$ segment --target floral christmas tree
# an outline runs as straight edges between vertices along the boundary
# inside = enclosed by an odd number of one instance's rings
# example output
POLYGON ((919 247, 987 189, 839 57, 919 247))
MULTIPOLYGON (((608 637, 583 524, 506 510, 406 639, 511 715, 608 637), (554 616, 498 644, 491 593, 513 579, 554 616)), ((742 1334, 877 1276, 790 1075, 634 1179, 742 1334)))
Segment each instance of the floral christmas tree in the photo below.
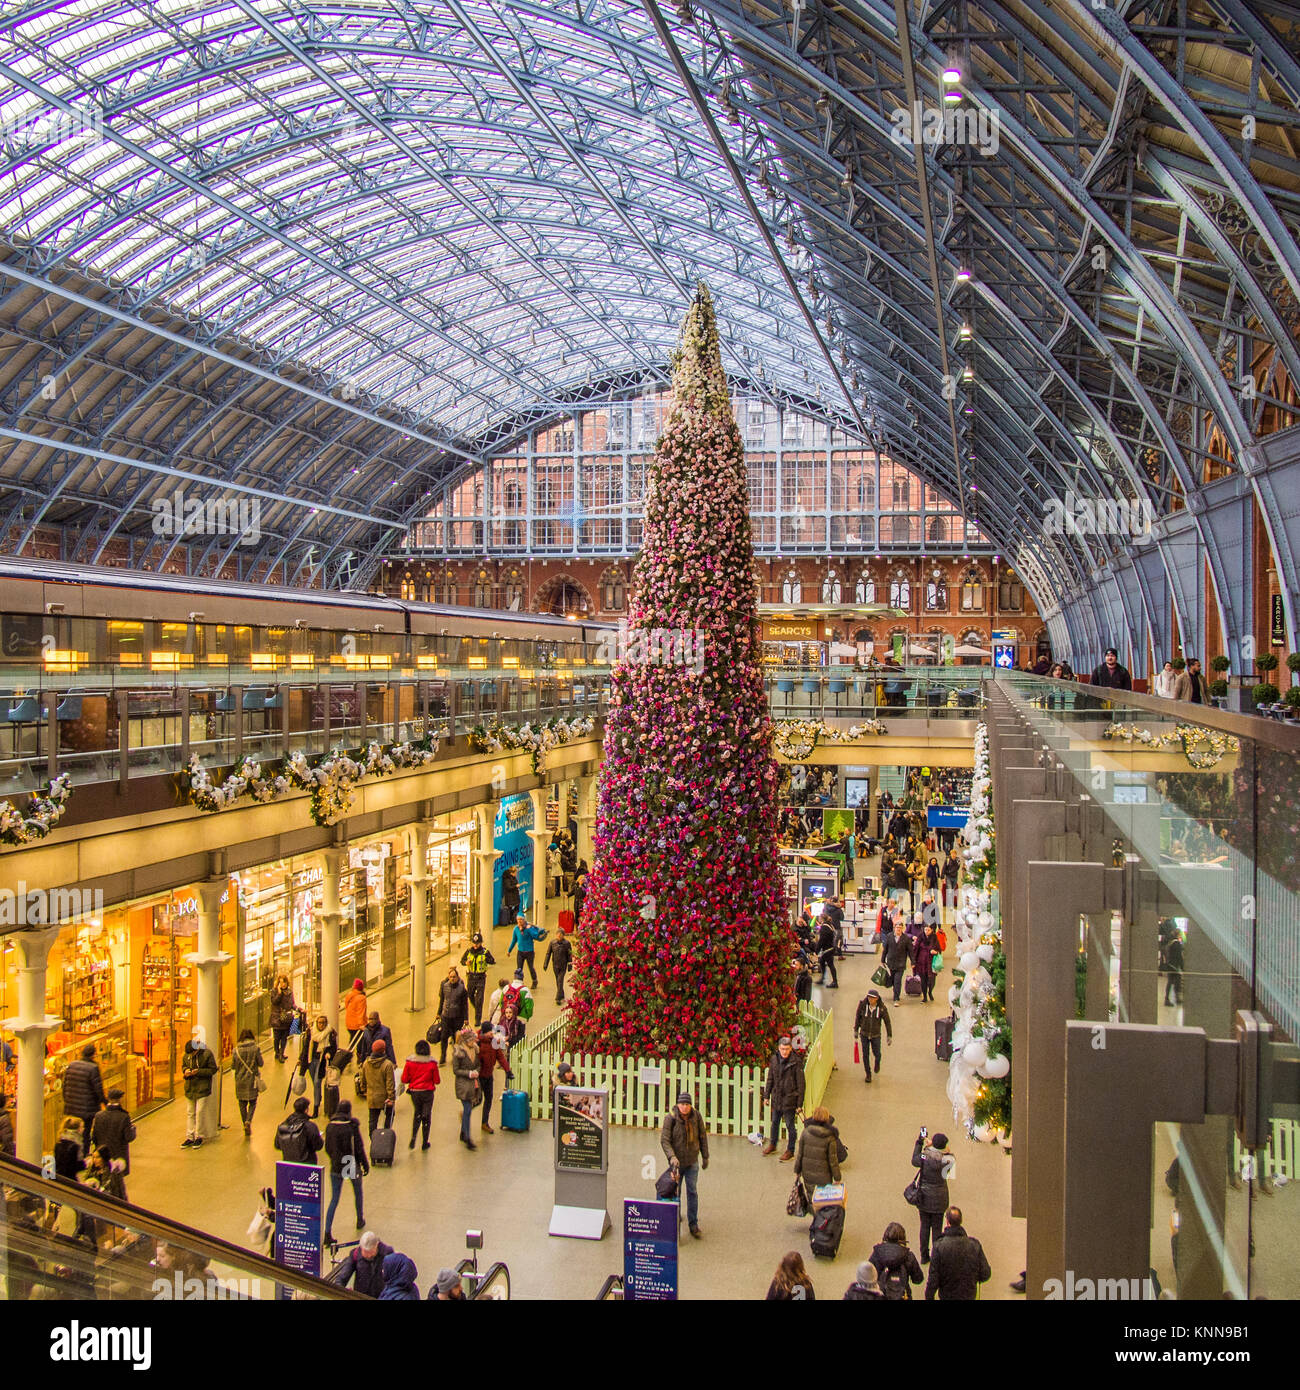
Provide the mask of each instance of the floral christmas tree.
POLYGON ((745 456, 731 408, 711 297, 701 285, 688 312, 674 364, 672 406, 649 473, 642 548, 634 573, 627 654, 613 673, 595 837, 595 859, 582 914, 568 1041, 575 1050, 744 1062, 764 1060, 795 1011, 790 960, 794 951, 776 853, 776 771, 771 752, 772 732, 759 657, 745 456))

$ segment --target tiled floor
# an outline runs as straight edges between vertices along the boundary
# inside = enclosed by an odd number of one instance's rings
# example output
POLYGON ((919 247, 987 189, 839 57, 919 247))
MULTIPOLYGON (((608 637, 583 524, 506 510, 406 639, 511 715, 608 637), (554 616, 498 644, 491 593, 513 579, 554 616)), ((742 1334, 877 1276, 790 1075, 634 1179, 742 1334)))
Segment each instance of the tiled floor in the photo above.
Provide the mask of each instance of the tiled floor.
MULTIPOLYGON (((838 1298, 890 1220, 903 1220, 916 1244, 917 1219, 900 1194, 911 1177, 911 1147, 921 1124, 951 1134, 957 1161, 950 1192, 965 1214, 967 1231, 982 1240, 994 1273, 983 1298, 1014 1298, 1007 1285, 1023 1269, 1024 1224, 1009 1217, 1010 1160, 996 1147, 973 1144, 962 1138, 944 1094, 947 1071, 933 1057, 933 1020, 947 1011, 942 988, 934 1005, 906 999, 893 1013, 895 1036, 877 1081, 869 1089, 852 1057, 852 1019, 875 960, 857 955, 840 964, 840 989, 815 991, 815 1002, 834 1005, 837 1064, 826 1098, 851 1154, 844 1168, 848 1192, 846 1232, 835 1262, 810 1260, 806 1221, 785 1216, 792 1165, 767 1157, 744 1138, 714 1138, 710 1168, 700 1180, 701 1242, 686 1239, 680 1262, 680 1296, 691 1299, 761 1298, 782 1255, 791 1248, 803 1251, 820 1297, 838 1298)), ((421 1293, 439 1267, 461 1259, 466 1229, 482 1228, 486 1240, 480 1263, 502 1260, 510 1267, 514 1297, 592 1299, 608 1274, 621 1273, 621 1208, 624 1197, 647 1196, 664 1165, 656 1131, 620 1128, 613 1131, 608 1188, 613 1228, 600 1243, 549 1237, 553 1187, 549 1133, 537 1124, 526 1136, 498 1131, 471 1153, 457 1142, 459 1114, 448 1077, 435 1100, 430 1152, 408 1151, 410 1102, 398 1100, 399 1149, 393 1169, 376 1171, 364 1182, 367 1225, 412 1257, 421 1271, 421 1293)), ((273 1182, 274 1128, 281 1117, 287 1070, 270 1062, 270 1084, 246 1142, 232 1100, 226 1100, 221 1137, 196 1151, 182 1150, 183 1109, 173 1103, 142 1122, 132 1153, 131 1196, 137 1202, 241 1244, 261 1186, 273 1182)), ((373 997, 403 1057, 425 1030, 428 1018, 405 1011, 410 985, 405 979, 373 997)), ((534 1028, 554 1017, 553 990, 544 978, 538 992, 534 1028)), ((354 1238, 350 1192, 345 1192, 334 1234, 340 1239, 354 1238)), ((502 962, 508 935, 499 930, 490 946, 502 962)), ((432 997, 443 966, 433 965, 428 978, 432 997)))

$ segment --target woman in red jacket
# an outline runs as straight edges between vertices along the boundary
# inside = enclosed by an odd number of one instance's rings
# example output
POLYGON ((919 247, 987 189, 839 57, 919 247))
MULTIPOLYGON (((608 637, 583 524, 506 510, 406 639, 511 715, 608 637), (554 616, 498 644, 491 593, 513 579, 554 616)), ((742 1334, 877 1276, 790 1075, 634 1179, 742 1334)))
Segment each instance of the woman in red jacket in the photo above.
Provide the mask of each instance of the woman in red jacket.
POLYGON ((478 1079, 483 1098, 481 1126, 482 1132, 489 1134, 495 1133, 489 1122, 493 1098, 495 1069, 499 1066, 508 1082, 514 1075, 510 1069, 503 1035, 497 1032, 490 1023, 484 1023, 479 1030, 480 1065, 478 1079))
POLYGON ((401 1075, 401 1081, 407 1088, 413 1105, 413 1122, 409 1149, 414 1149, 417 1136, 422 1130, 422 1150, 426 1151, 430 1148, 429 1133, 435 1090, 440 1081, 439 1064, 432 1058, 429 1043, 422 1039, 415 1044, 415 1054, 406 1058, 401 1075))

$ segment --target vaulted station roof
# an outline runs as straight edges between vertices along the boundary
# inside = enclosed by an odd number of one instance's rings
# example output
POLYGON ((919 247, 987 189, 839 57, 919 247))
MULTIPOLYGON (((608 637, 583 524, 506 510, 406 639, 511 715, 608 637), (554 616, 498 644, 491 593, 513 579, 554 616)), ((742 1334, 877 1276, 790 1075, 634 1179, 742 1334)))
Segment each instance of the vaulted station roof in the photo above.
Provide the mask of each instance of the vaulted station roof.
MULTIPOLYGON (((115 536, 149 536, 154 497, 215 484, 262 499, 260 556, 290 580, 361 584, 422 509, 431 484, 575 402, 662 381, 686 300, 700 277, 712 287, 734 380, 875 442, 938 486, 1017 561, 1064 650, 1122 630, 1159 637, 1171 602, 1187 632, 1216 597, 1231 632, 1245 631, 1231 595, 1244 562, 1212 519, 1215 490, 1260 501, 1293 596, 1292 535, 1255 450, 1260 435, 1296 424, 1300 357, 1300 16, 1286 4, 930 3, 715 0, 402 0, 327 6, 292 0, 76 0, 8 7, 0 20, 0 402, 0 496, 11 550, 51 523, 68 530, 67 558, 104 559, 115 536), (1143 505, 1160 521, 1155 540, 1045 533, 1048 504, 1070 493, 1143 505), (1199 557, 1211 565, 1210 597, 1192 573, 1199 557)), ((215 567, 231 542, 217 537, 199 564, 215 567)), ((158 569, 174 540, 141 552, 158 569)))

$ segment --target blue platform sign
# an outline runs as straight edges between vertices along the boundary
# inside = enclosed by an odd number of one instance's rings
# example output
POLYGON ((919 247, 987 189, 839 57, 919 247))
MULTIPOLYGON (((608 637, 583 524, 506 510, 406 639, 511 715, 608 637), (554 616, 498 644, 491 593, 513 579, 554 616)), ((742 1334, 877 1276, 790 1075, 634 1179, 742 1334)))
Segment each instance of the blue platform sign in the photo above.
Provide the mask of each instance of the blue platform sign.
POLYGON ((676 1301, 678 1290, 678 1240, 680 1205, 675 1201, 624 1199, 624 1301, 676 1301))
MULTIPOLYGON (((275 1179, 275 1213, 274 1260, 283 1266, 319 1277, 321 1272, 321 1247, 323 1204, 323 1168, 316 1165, 277 1161, 275 1179)), ((278 1286, 279 1297, 288 1298, 291 1292, 284 1286, 278 1286)))
POLYGON ((508 867, 515 867, 520 891, 520 913, 527 915, 533 905, 533 846, 529 833, 534 827, 534 811, 531 797, 525 793, 503 798, 495 817, 493 846, 500 854, 494 865, 493 896, 493 921, 501 923, 501 880, 508 867))
POLYGON ((929 829, 954 830, 962 830, 970 816, 970 806, 940 805, 932 805, 927 808, 927 824, 929 829))

